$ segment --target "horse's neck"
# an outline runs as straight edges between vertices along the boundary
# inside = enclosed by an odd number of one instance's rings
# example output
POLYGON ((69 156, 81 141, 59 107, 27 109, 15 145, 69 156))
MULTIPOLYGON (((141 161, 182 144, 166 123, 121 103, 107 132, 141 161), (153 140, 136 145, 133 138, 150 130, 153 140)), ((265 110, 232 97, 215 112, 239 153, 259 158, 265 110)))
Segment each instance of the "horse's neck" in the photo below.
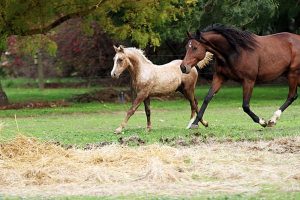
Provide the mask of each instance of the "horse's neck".
POLYGON ((204 32, 203 37, 205 40, 203 43, 208 51, 209 51, 215 55, 217 59, 218 59, 224 64, 230 65, 231 64, 229 60, 228 59, 228 54, 232 52, 232 50, 229 44, 226 39, 222 36, 218 34, 206 34, 206 36, 204 32))
POLYGON ((144 67, 145 67, 146 63, 146 62, 143 61, 143 59, 138 58, 135 56, 131 56, 133 55, 129 56, 129 61, 130 59, 131 64, 128 68, 130 75, 134 83, 136 83, 140 80, 139 79, 144 67))

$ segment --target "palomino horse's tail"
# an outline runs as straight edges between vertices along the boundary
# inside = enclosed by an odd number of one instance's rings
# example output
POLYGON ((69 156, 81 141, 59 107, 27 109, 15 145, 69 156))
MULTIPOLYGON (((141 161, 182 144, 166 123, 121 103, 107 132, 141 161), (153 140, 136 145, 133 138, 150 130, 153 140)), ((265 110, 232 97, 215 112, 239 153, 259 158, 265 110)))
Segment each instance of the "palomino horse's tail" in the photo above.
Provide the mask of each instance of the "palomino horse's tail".
POLYGON ((203 59, 197 63, 197 65, 199 68, 200 69, 201 69, 207 66, 213 58, 213 54, 209 52, 206 52, 206 54, 204 58, 205 59, 203 59))

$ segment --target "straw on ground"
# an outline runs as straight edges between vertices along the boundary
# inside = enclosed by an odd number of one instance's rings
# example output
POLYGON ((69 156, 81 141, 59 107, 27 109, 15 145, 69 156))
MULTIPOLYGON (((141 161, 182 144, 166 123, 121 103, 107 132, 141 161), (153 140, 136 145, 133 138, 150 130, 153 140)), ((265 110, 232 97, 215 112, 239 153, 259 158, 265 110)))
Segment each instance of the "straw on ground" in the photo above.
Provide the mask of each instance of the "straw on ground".
POLYGON ((288 138, 282 138, 271 141, 224 143, 203 143, 196 146, 176 148, 157 144, 137 147, 132 147, 117 145, 109 145, 99 148, 93 148, 89 150, 84 150, 76 148, 65 149, 55 143, 41 142, 36 139, 18 135, 14 140, 0 143, 0 194, 7 195, 35 196, 82 195, 128 195, 133 194, 138 195, 149 194, 175 196, 192 196, 202 193, 215 193, 238 194, 242 193, 251 194, 259 193, 267 185, 279 191, 288 192, 300 191, 300 137, 288 138))

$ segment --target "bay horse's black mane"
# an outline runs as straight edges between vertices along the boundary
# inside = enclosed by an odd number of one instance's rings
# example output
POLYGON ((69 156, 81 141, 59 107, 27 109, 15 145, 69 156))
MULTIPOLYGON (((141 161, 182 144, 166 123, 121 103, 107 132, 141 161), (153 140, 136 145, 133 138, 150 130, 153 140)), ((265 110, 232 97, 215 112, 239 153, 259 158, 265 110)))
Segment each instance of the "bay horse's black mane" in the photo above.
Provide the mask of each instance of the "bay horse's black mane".
POLYGON ((196 34, 196 38, 194 39, 201 40, 202 36, 201 35, 202 32, 208 32, 212 31, 222 35, 224 37, 225 37, 228 42, 235 52, 239 53, 239 47, 240 47, 247 50, 253 50, 257 45, 256 41, 253 34, 251 32, 245 31, 230 27, 227 27, 221 24, 214 24, 207 27, 201 31, 198 30, 196 34))

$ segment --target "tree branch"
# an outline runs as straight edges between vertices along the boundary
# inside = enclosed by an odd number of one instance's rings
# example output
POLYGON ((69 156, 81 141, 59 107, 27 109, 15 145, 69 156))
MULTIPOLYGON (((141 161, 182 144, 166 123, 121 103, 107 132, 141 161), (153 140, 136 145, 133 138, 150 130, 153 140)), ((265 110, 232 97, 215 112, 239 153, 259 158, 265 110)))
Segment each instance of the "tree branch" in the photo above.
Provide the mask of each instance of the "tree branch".
POLYGON ((100 0, 99 3, 86 10, 70 13, 57 19, 53 22, 44 27, 37 28, 26 30, 20 33, 14 33, 17 35, 25 36, 39 34, 44 34, 51 30, 52 29, 58 26, 64 22, 70 19, 81 17, 85 16, 89 14, 93 11, 97 9, 102 3, 106 1, 107 0, 100 0))

